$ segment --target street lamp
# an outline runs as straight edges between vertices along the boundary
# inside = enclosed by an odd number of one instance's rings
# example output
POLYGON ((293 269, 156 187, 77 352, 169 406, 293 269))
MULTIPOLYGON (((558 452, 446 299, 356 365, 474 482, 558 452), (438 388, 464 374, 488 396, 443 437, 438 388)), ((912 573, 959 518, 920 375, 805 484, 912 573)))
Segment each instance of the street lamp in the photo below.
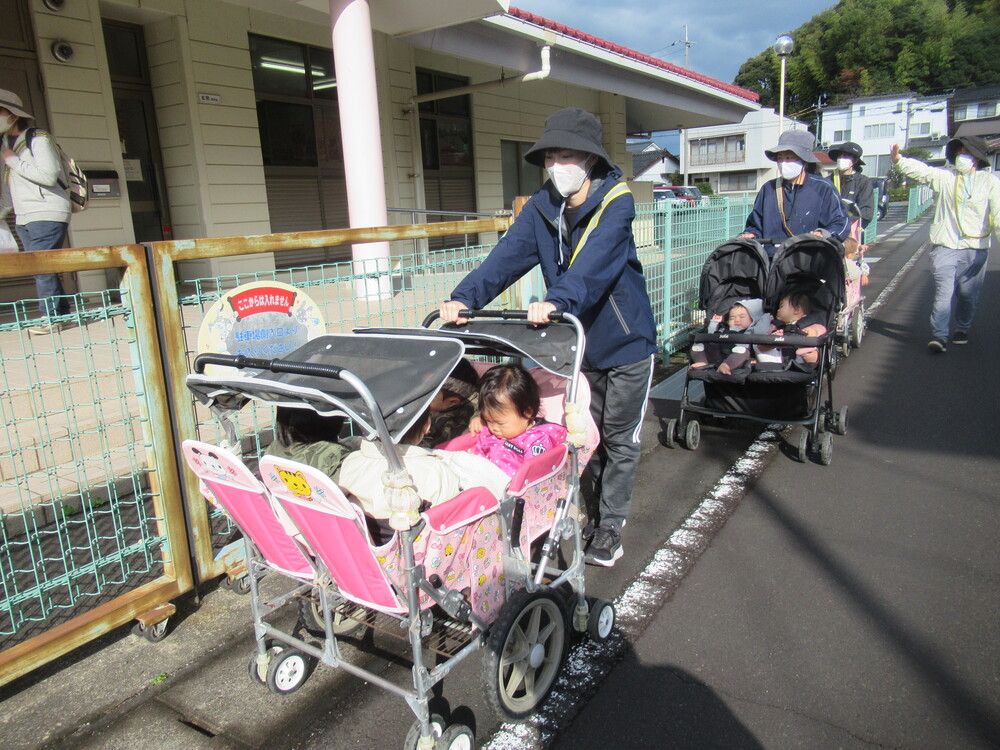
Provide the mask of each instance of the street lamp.
POLYGON ((779 125, 779 136, 783 129, 785 94, 785 83, 786 61, 787 56, 794 50, 794 39, 788 35, 783 35, 778 37, 772 47, 773 52, 780 57, 781 64, 780 73, 779 125))

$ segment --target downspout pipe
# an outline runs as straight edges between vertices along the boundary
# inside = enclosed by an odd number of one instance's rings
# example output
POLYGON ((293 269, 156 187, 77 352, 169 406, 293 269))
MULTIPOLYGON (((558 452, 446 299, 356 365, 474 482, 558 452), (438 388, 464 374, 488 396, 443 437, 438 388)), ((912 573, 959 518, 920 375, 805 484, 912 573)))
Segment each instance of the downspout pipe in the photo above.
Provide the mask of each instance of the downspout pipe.
POLYGON ((544 79, 548 77, 551 70, 550 63, 551 45, 546 44, 540 48, 541 68, 536 71, 513 77, 504 77, 491 81, 415 96, 410 99, 409 103, 414 106, 425 102, 469 94, 477 91, 544 79))

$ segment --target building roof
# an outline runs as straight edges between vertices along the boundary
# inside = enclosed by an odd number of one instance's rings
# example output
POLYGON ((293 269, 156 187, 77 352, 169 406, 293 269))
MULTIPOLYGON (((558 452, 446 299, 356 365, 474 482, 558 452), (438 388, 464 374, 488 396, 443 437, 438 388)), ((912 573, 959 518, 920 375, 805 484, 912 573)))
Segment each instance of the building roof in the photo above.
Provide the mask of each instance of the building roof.
POLYGON ((952 94, 952 101, 956 103, 967 102, 973 102, 988 99, 995 99, 1000 98, 1000 85, 988 85, 986 86, 957 90, 952 94))
POLYGON ((632 154, 632 176, 638 176, 647 171, 650 167, 664 159, 671 159, 678 163, 678 157, 674 155, 666 149, 658 149, 656 150, 644 151, 632 154))

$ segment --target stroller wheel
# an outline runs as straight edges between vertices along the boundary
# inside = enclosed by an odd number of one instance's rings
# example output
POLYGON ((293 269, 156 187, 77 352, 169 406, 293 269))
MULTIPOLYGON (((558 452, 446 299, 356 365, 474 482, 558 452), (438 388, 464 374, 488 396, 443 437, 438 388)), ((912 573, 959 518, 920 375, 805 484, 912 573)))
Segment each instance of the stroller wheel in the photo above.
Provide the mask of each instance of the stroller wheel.
POLYGON ((684 432, 684 447, 689 450, 693 451, 697 449, 700 443, 700 423, 697 419, 693 419, 687 423, 684 432))
POLYGON ((615 622, 615 611, 612 604, 603 600, 594 598, 590 603, 587 629, 591 639, 597 642, 603 642, 611 635, 615 622))
POLYGON ((315 663, 314 659, 296 648, 284 648, 272 656, 267 668, 266 684, 271 691, 283 695, 292 693, 302 686, 311 673, 315 663))
POLYGON ((475 746, 475 736, 470 727, 461 724, 454 724, 445 729, 437 741, 436 750, 474 750, 475 746))
POLYGON ((839 435, 843 435, 847 433, 848 415, 848 408, 845 404, 839 411, 829 415, 830 421, 830 430, 839 435))
POLYGON ((863 309, 860 305, 852 318, 850 330, 850 343, 855 348, 860 347, 865 331, 866 326, 864 320, 863 309))
MULTIPOLYGON (((319 602, 309 597, 303 597, 298 600, 300 621, 304 629, 311 635, 318 638, 325 638, 325 628, 323 615, 319 602)), ((334 635, 338 637, 346 637, 354 635, 364 627, 365 623, 349 618, 337 612, 333 612, 332 622, 334 635)))
POLYGON ((664 430, 661 433, 661 437, 663 444, 667 447, 672 449, 677 447, 677 426, 678 420, 674 419, 668 419, 665 424, 664 430))
POLYGON ((551 590, 539 589, 532 593, 520 591, 510 598, 490 630, 483 662, 483 683, 487 703, 501 717, 520 718, 532 712, 545 698, 555 681, 564 660, 568 641, 566 615, 560 600, 551 590))
POLYGON ((832 437, 829 433, 825 433, 819 437, 817 446, 819 462, 820 464, 825 466, 830 464, 832 459, 832 452, 833 448, 832 443, 832 437))
POLYGON ((845 358, 849 356, 851 351, 851 346, 849 338, 845 336, 838 346, 840 356, 845 358))
POLYGON ((799 462, 806 463, 808 459, 809 437, 809 430, 803 429, 799 431, 797 450, 799 451, 797 455, 799 462))
POLYGON ((263 665, 258 663, 258 655, 255 650, 251 655, 248 665, 248 672, 252 682, 261 685, 266 685, 266 676, 268 660, 265 658, 263 665))
MULTIPOLYGON (((419 718, 413 722, 407 734, 404 744, 404 750, 417 750, 421 729, 419 718)), ((435 712, 429 715, 429 720, 431 727, 431 731, 436 740, 442 737, 446 727, 446 723, 443 717, 435 712)))

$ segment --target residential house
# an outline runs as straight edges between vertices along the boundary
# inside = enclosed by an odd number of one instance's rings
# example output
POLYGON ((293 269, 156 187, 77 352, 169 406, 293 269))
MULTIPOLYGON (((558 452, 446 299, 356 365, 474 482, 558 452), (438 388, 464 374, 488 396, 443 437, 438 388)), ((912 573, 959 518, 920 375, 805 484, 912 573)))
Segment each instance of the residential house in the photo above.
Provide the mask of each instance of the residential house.
MULTIPOLYGON (((333 13, 327 0, 4 0, 4 30, 0 37, 0 87, 16 91, 33 114, 88 171, 118 183, 120 191, 96 192, 87 211, 73 217, 70 242, 75 248, 142 241, 316 230, 357 225, 357 181, 382 193, 391 223, 419 221, 436 211, 493 212, 539 184, 541 173, 520 158, 541 133, 545 118, 559 107, 578 106, 593 112, 602 120, 606 149, 627 171, 632 161, 625 144, 630 134, 739 121, 759 106, 754 93, 509 6, 507 0, 368 0, 365 14, 333 13), (346 67, 341 81, 333 61, 339 54, 374 58, 369 100, 376 115, 359 118, 349 98, 357 72, 346 67), (375 146, 369 162, 382 180, 348 180, 349 160, 358 155, 342 143, 360 128, 375 146), (369 30, 333 47, 347 15, 371 20, 369 30)), ((274 256, 187 261, 183 271, 188 277, 271 270, 274 256)), ((320 248, 282 255, 283 263, 313 264, 350 258, 349 248, 320 248)), ((82 271, 67 287, 92 292, 106 287, 104 271, 82 271)), ((21 299, 34 292, 30 281, 0 283, 0 299, 21 299)))
POLYGON ((983 137, 993 151, 991 155, 993 169, 1000 171, 1000 85, 986 86, 955 91, 951 99, 951 103, 948 132, 953 136, 973 135, 983 137))
POLYGON ((627 145, 627 149, 631 155, 631 172, 630 179, 634 181, 644 181, 667 185, 674 184, 670 176, 680 171, 680 164, 679 157, 673 154, 668 150, 660 147, 652 140, 631 141, 627 145))
MULTIPOLYGON (((682 168, 687 177, 687 184, 709 182, 715 194, 720 195, 749 192, 754 193, 768 180, 775 176, 774 163, 765 156, 764 151, 773 147, 777 142, 780 131, 779 118, 773 109, 763 108, 746 114, 740 123, 692 128, 681 132, 681 156, 682 168)), ((784 129, 806 129, 806 123, 784 118, 784 129)))
POLYGON ((944 164, 944 148, 948 138, 948 96, 921 96, 911 93, 889 95, 856 98, 841 106, 823 108, 821 112, 819 127, 819 147, 824 150, 838 143, 852 140, 862 147, 866 164, 864 171, 869 177, 885 177, 890 169, 889 153, 893 145, 898 143, 902 148, 919 147, 930 153, 929 164, 944 164))

